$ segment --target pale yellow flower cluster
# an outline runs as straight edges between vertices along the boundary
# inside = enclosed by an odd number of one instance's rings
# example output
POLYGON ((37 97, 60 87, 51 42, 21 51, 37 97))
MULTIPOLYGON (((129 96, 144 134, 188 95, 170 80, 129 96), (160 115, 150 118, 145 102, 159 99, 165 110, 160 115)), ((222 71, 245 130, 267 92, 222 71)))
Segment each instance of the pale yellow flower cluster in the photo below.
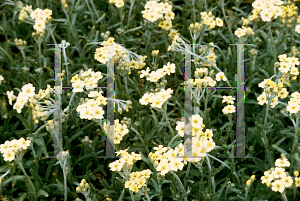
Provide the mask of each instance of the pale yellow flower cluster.
POLYGON ((120 45, 116 44, 115 45, 114 39, 113 37, 109 37, 107 41, 104 41, 100 44, 104 46, 103 47, 97 48, 94 57, 94 59, 100 62, 101 63, 106 64, 106 62, 115 56, 122 55, 127 56, 126 52, 123 49, 120 45))
POLYGON ((251 184, 255 179, 255 175, 252 175, 250 179, 246 181, 246 186, 250 186, 251 184))
POLYGON ((278 97, 284 98, 287 97, 288 93, 286 89, 287 88, 283 88, 283 83, 279 83, 277 86, 277 83, 269 79, 266 79, 258 85, 259 87, 264 89, 264 92, 256 99, 259 101, 258 104, 261 105, 267 104, 269 98, 272 98, 270 104, 272 109, 273 108, 278 104, 278 97))
POLYGON ((31 4, 30 6, 26 5, 26 6, 22 8, 19 14, 19 19, 20 21, 24 21, 30 17, 29 15, 33 12, 31 4))
POLYGON ((148 56, 141 56, 127 50, 123 47, 122 46, 115 43, 113 37, 109 37, 107 40, 102 42, 103 47, 97 48, 94 57, 94 59, 100 62, 101 63, 106 64, 110 59, 114 58, 114 63, 119 60, 119 65, 116 69, 127 70, 128 74, 130 74, 131 69, 140 69, 142 68, 147 64, 144 62, 147 57, 148 56), (132 56, 133 54, 136 59, 131 59, 129 58, 134 56, 132 56))
POLYGON ((58 160, 62 161, 66 161, 69 157, 70 156, 69 151, 69 150, 65 151, 60 151, 58 155, 57 156, 58 160))
POLYGON ((148 92, 143 95, 143 97, 138 101, 143 105, 149 105, 147 104, 151 103, 151 107, 160 108, 161 108, 165 101, 170 98, 173 91, 170 87, 169 89, 165 90, 166 89, 161 89, 160 92, 154 93, 148 93, 148 92))
POLYGON ((127 171, 132 168, 133 163, 134 163, 137 161, 142 159, 141 155, 139 154, 135 154, 133 151, 130 155, 127 151, 128 149, 124 150, 121 150, 116 152, 117 154, 115 155, 119 156, 120 154, 121 158, 120 159, 113 162, 109 164, 110 170, 113 171, 121 172, 122 171, 127 171))
MULTIPOLYGON (((186 127, 190 128, 188 130, 188 133, 190 133, 190 129, 192 127, 192 136, 196 136, 197 133, 202 131, 205 126, 203 123, 203 118, 198 114, 196 115, 192 115, 189 120, 191 121, 193 125, 189 125, 186 127)), ((184 125, 185 125, 184 121, 178 121, 177 124, 176 129, 181 137, 184 137, 184 133, 185 129, 184 125)))
POLYGON ((176 13, 172 12, 172 6, 169 1, 164 3, 162 2, 159 3, 159 2, 155 0, 150 0, 152 1, 148 1, 145 6, 145 10, 141 12, 143 14, 143 18, 149 21, 154 22, 160 19, 164 20, 158 24, 158 26, 166 30, 169 30, 172 26, 172 21, 174 18, 176 13))
POLYGON ((46 125, 46 129, 48 132, 53 131, 54 131, 54 120, 48 120, 47 123, 49 124, 46 125))
MULTIPOLYGON (((161 175, 165 175, 171 170, 175 171, 182 170, 184 166, 188 162, 192 162, 196 163, 200 161, 205 157, 207 152, 209 152, 215 148, 215 143, 212 138, 213 134, 212 130, 206 129, 204 133, 202 129, 206 126, 203 123, 203 118, 198 115, 192 115, 189 120, 190 121, 189 125, 186 125, 188 135, 192 132, 192 137, 193 135, 191 142, 189 138, 185 141, 185 145, 191 144, 192 150, 192 156, 188 158, 184 151, 184 145, 181 143, 173 149, 169 147, 165 147, 161 146, 153 148, 157 151, 153 153, 150 151, 149 157, 157 171, 159 171, 161 175)), ((181 137, 185 136, 184 135, 185 127, 184 122, 177 122, 176 129, 181 137)))
POLYGON ((233 96, 223 96, 222 104, 223 102, 224 104, 224 102, 228 104, 228 105, 223 108, 222 111, 224 114, 235 113, 236 111, 236 107, 233 105, 234 103, 235 98, 231 97, 233 96))
POLYGON ((287 55, 285 54, 281 55, 278 56, 278 57, 280 61, 279 64, 280 67, 277 69, 283 74, 288 74, 288 73, 295 76, 299 75, 299 71, 297 67, 295 66, 299 66, 299 59, 295 57, 287 57, 287 55))
POLYGON ((140 78, 146 77, 148 81, 152 82, 156 82, 160 79, 164 77, 166 74, 170 75, 170 73, 175 73, 176 66, 175 65, 175 64, 168 62, 167 65, 164 65, 163 68, 159 69, 155 71, 150 72, 150 70, 148 66, 146 70, 142 70, 141 73, 140 78))
POLYGON ((178 30, 170 29, 168 36, 173 40, 175 36, 176 35, 180 35, 180 33, 178 33, 178 30))
MULTIPOLYGON (((203 118, 199 116, 201 115, 196 114, 189 118, 189 124, 187 125, 182 121, 177 122, 176 130, 177 130, 179 135, 184 138, 185 128, 187 129, 186 133, 189 134, 191 133, 193 137, 191 143, 189 139, 186 140, 185 143, 186 144, 192 143, 192 149, 193 151, 192 156, 201 156, 198 158, 191 158, 185 159, 187 157, 184 157, 184 162, 186 160, 190 162, 198 162, 203 159, 206 155, 207 152, 209 152, 215 148, 215 143, 212 138, 213 137, 213 133, 211 129, 206 129, 205 132, 203 130, 205 126, 203 123, 203 118)), ((183 150, 179 149, 179 154, 180 156, 184 156, 184 154, 183 150)), ((179 148, 181 148, 181 145, 179 145, 179 148)))
POLYGON ((24 21, 27 19, 29 19, 34 20, 34 24, 35 23, 33 27, 36 31, 36 32, 37 33, 33 32, 33 36, 36 34, 42 36, 43 36, 45 32, 46 24, 51 20, 52 10, 48 9, 41 10, 43 9, 38 8, 33 11, 31 6, 26 5, 26 6, 22 8, 19 15, 19 19, 20 21, 24 21))
POLYGON ((298 113, 300 110, 300 94, 299 92, 295 92, 291 94, 291 97, 288 103, 287 110, 288 111, 291 113, 298 113))
POLYGON ((179 158, 175 157, 178 156, 181 150, 183 156, 183 147, 182 142, 179 146, 174 149, 170 148, 164 147, 160 144, 159 147, 154 147, 155 153, 150 152, 149 154, 149 158, 153 164, 156 169, 161 175, 165 175, 166 174, 171 170, 175 171, 182 170, 184 166, 183 157, 179 158))
POLYGON ((90 188, 90 185, 85 181, 87 180, 83 179, 82 180, 78 187, 76 187, 76 192, 79 193, 83 193, 83 194, 87 193, 90 188))
POLYGON ((2 143, 0 146, 0 151, 3 155, 4 159, 4 161, 10 161, 10 162, 14 160, 17 154, 18 154, 24 150, 26 150, 29 145, 30 147, 31 142, 30 140, 26 140, 23 138, 21 138, 18 140, 15 139, 10 141, 6 140, 3 145, 2 143))
POLYGON ((115 6, 119 8, 124 6, 124 0, 109 0, 109 3, 114 3, 115 5, 115 6))
POLYGON ((104 118, 103 115, 105 113, 101 105, 106 105, 107 103, 107 98, 101 95, 102 91, 98 92, 96 91, 92 91, 87 95, 90 97, 92 97, 92 99, 86 98, 84 102, 77 107, 76 111, 80 113, 80 115, 79 115, 81 119, 90 119, 88 120, 95 119, 102 119, 104 118))
POLYGON ((15 38, 17 39, 14 39, 14 41, 17 47, 18 46, 26 46, 27 44, 28 43, 24 40, 20 39, 15 38))
POLYGON ((3 80, 4 82, 4 78, 1 74, 0 77, 0 85, 3 80))
POLYGON ((255 0, 252 4, 253 8, 254 8, 252 12, 253 13, 249 18, 250 21, 254 21, 261 17, 262 21, 266 22, 270 22, 271 20, 283 15, 283 10, 281 6, 279 6, 283 4, 283 1, 279 0, 271 0, 273 1, 265 0, 255 0))
MULTIPOLYGON (((18 94, 17 100, 13 107, 13 109, 16 109, 18 113, 22 113, 21 112, 22 109, 29 99, 34 97, 35 93, 35 87, 30 83, 28 84, 27 84, 22 87, 22 91, 18 94)), ((8 93, 8 96, 9 100, 13 100, 14 96, 13 94, 11 95, 12 91, 11 93, 8 93)), ((10 102, 11 104, 11 101, 10 102)))
MULTIPOLYGON (((291 56, 298 56, 300 53, 300 51, 295 47, 297 46, 293 46, 291 49, 291 56)), ((299 18, 299 24, 300 22, 300 16, 299 18)), ((300 27, 299 26, 299 28, 300 28, 300 27)))
POLYGON ((242 26, 242 28, 238 28, 235 32, 235 35, 239 38, 246 36, 253 35, 254 35, 254 33, 252 29, 253 28, 247 27, 242 26))
POLYGON ((127 180, 125 183, 125 188, 127 188, 131 191, 136 193, 139 192, 139 189, 144 188, 142 187, 147 188, 147 179, 149 179, 152 172, 148 169, 145 170, 136 172, 134 172, 130 173, 130 177, 128 182, 127 180))
POLYGON ((168 51, 174 51, 181 46, 180 45, 180 44, 184 44, 184 42, 180 37, 179 38, 180 34, 174 34, 173 37, 172 44, 168 47, 168 51))
MULTIPOLYGON (((211 14, 213 13, 210 10, 207 14, 207 12, 202 12, 200 13, 202 18, 203 22, 203 24, 209 26, 210 29, 215 28, 215 26, 223 27, 221 26, 223 26, 223 22, 221 18, 217 17, 216 19, 215 16, 211 14)), ((200 27, 201 25, 202 23, 200 23, 200 27)), ((190 26, 191 28, 191 25, 190 26)))
MULTIPOLYGON (((114 122, 114 144, 120 144, 121 141, 125 135, 129 133, 129 131, 126 124, 121 124, 119 123, 119 119, 115 119, 114 122)), ((104 122, 104 128, 107 134, 107 124, 108 123, 104 122)))
MULTIPOLYGON (((281 4, 281 8, 283 9, 283 14, 281 15, 282 19, 282 23, 284 23, 286 22, 286 18, 288 18, 287 25, 287 27, 291 28, 293 23, 293 21, 297 20, 297 16, 299 19, 298 15, 298 11, 297 13, 298 8, 294 2, 288 1, 289 2, 284 2, 282 6, 281 4)), ((300 23, 300 22, 297 21, 297 23, 300 23)))
POLYGON ((264 176, 261 177, 262 183, 262 184, 266 184, 268 187, 272 187, 272 189, 273 191, 282 193, 285 189, 291 187, 293 183, 293 180, 291 176, 289 176, 289 173, 285 171, 284 167, 289 167, 290 165, 289 161, 285 158, 283 154, 282 155, 281 159, 278 159, 275 161, 275 165, 276 167, 264 172, 264 176))
MULTIPOLYGON (((300 24, 297 24, 295 27, 295 31, 300 34, 300 24)), ((300 23, 300 16, 297 21, 297 23, 300 23)))
POLYGON ((224 74, 223 72, 220 72, 216 74, 216 79, 219 83, 221 80, 226 81, 227 81, 227 79, 224 74))
MULTIPOLYGON (((279 67, 278 69, 280 72, 278 77, 282 77, 275 82, 270 79, 266 79, 258 85, 259 87, 264 89, 264 92, 256 99, 259 101, 258 104, 262 105, 266 103, 268 98, 272 98, 271 101, 271 107, 274 108, 278 103, 278 97, 283 99, 286 98, 289 93, 286 88, 283 87, 284 85, 285 84, 289 86, 289 78, 292 76, 291 80, 295 80, 299 74, 298 68, 296 67, 300 64, 297 57, 289 57, 285 54, 278 56, 280 61, 275 63, 275 67, 279 67), (283 82, 286 81, 288 82, 283 82)), ((294 112, 296 108, 293 107, 294 112)))
POLYGON ((39 120, 38 118, 41 118, 42 121, 47 119, 49 115, 54 111, 50 108, 53 107, 53 102, 52 102, 48 100, 47 99, 51 99, 50 94, 54 92, 53 87, 52 89, 50 85, 47 85, 47 89, 43 90, 44 89, 40 89, 39 93, 35 95, 35 87, 30 83, 22 87, 22 91, 18 94, 18 98, 13 93, 13 91, 7 91, 7 95, 9 100, 9 104, 12 105, 12 101, 13 101, 17 98, 17 100, 12 109, 16 109, 18 113, 21 113, 22 108, 27 104, 25 103, 29 104, 27 106, 33 109, 32 112, 32 116, 34 123, 38 124, 39 120), (47 105, 49 107, 45 107, 40 104, 43 103, 47 105), (43 102, 38 102, 42 100, 43 99, 45 99, 43 102))
POLYGON ((78 92, 83 92, 85 87, 87 90, 92 89, 98 87, 97 84, 99 80, 103 78, 103 74, 102 76, 101 72, 96 72, 92 71, 92 69, 87 70, 89 71, 84 71, 82 70, 79 75, 77 74, 74 76, 73 76, 71 80, 74 94, 75 93, 78 92))
POLYGON ((207 62, 209 62, 214 63, 212 64, 217 65, 216 63, 216 59, 217 57, 215 53, 214 52, 214 47, 210 47, 215 44, 212 42, 210 42, 209 45, 207 45, 200 49, 200 54, 202 54, 208 52, 208 53, 205 57, 207 61, 201 62, 199 63, 203 66, 207 66, 210 67, 213 65, 207 62))

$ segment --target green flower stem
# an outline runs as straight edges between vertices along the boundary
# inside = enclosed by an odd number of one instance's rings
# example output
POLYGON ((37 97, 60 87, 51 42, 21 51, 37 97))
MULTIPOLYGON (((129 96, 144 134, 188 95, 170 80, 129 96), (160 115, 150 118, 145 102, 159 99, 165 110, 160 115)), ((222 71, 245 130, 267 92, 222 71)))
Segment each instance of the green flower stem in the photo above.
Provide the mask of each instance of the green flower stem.
POLYGON ((64 7, 62 5, 62 8, 66 16, 69 26, 71 33, 72 33, 76 43, 77 48, 78 47, 80 47, 79 43, 78 42, 78 36, 74 33, 78 33, 77 32, 73 30, 73 27, 68 14, 64 7))
POLYGON ((130 128, 138 135, 146 150, 148 155, 149 155, 150 152, 144 141, 144 140, 139 132, 131 126, 130 128))
MULTIPOLYGON (((214 159, 215 160, 216 160, 222 164, 230 170, 232 171, 232 170, 227 164, 215 157, 207 153, 206 154, 206 155, 214 159)), ((235 171, 234 170, 233 174, 240 184, 240 180, 235 171)))
POLYGON ((95 26, 96 25, 95 20, 93 14, 93 13, 90 6, 88 2, 88 0, 85 0, 87 6, 90 13, 90 14, 92 21, 93 26, 95 26))
MULTIPOLYGON (((222 72, 215 64, 211 62, 206 59, 205 58, 193 53, 194 52, 189 51, 190 54, 201 59, 210 64, 219 72, 222 72)), ((228 80, 226 80, 226 84, 227 83, 230 88, 231 86, 228 80)))
POLYGON ((21 160, 19 161, 18 162, 18 158, 16 161, 20 167, 28 181, 32 189, 35 199, 36 200, 38 201, 38 199, 36 195, 36 190, 34 185, 26 172, 22 164, 21 160))
MULTIPOLYGON (((175 178, 178 182, 181 189, 184 195, 185 193, 186 194, 186 192, 182 183, 180 179, 177 175, 177 174, 173 172, 173 170, 170 171, 170 172, 175 178)), ((187 197, 185 194, 184 198, 184 201, 188 201, 187 197)))
POLYGON ((70 63, 67 63, 68 59, 67 61, 66 48, 62 48, 63 52, 63 55, 65 63, 63 65, 67 66, 66 67, 67 82, 67 86, 69 86, 69 82, 70 80, 69 76, 68 65, 70 63))
POLYGON ((23 49, 19 49, 21 52, 23 59, 24 60, 25 60, 25 56, 24 51, 23 49))
POLYGON ((180 134, 178 134, 174 136, 169 143, 167 147, 170 147, 174 142, 176 138, 180 136, 180 134))
POLYGON ((186 181, 188 177, 190 170, 191 166, 191 162, 189 162, 188 165, 186 173, 184 180, 184 187, 186 187, 186 183, 187 185, 186 181))
POLYGON ((6 51, 0 46, 0 50, 7 56, 10 61, 11 64, 15 63, 14 62, 14 61, 10 55, 11 54, 6 53, 8 52, 6 51))
POLYGON ((292 153, 294 153, 295 148, 297 141, 298 132, 299 126, 299 118, 297 115, 296 120, 295 129, 295 133, 294 140, 292 148, 292 153))
POLYGON ((141 97, 142 97, 142 95, 136 83, 133 82, 129 76, 128 75, 128 79, 131 83, 136 89, 136 90, 141 97))
POLYGON ((199 169, 200 175, 201 173, 201 185, 199 191, 203 191, 204 187, 203 176, 203 172, 202 168, 204 167, 202 167, 203 161, 203 160, 198 163, 197 164, 193 163, 196 168, 199 169))
POLYGON ((151 200, 148 194, 146 194, 145 197, 146 197, 148 201, 152 201, 151 200))
POLYGON ((70 99, 68 106, 68 113, 70 110, 70 106, 73 100, 76 93, 73 92, 73 93, 70 99))
POLYGON ((296 200, 297 186, 294 186, 293 193, 293 200, 296 200))
POLYGON ((231 38, 231 42, 234 43, 234 38, 231 27, 226 16, 225 9, 224 8, 225 4, 224 6, 224 0, 221 0, 220 3, 223 15, 224 15, 224 18, 228 28, 231 38))
POLYGON ((37 41, 38 45, 39 59, 39 63, 41 66, 41 56, 42 58, 41 49, 41 44, 42 40, 41 42, 40 37, 37 41))
POLYGON ((50 24, 49 29, 49 31, 55 45, 56 44, 57 44, 56 40, 53 34, 53 31, 50 24))
POLYGON ((60 164, 63 171, 64 183, 64 201, 67 201, 67 178, 66 165, 66 161, 67 163, 66 159, 62 164, 62 161, 59 161, 60 164))
POLYGON ((168 50, 169 45, 168 42, 168 37, 167 32, 168 31, 164 30, 163 31, 165 38, 165 43, 167 50, 168 58, 170 58, 170 54, 168 50))
POLYGON ((135 201, 135 197, 132 192, 132 191, 129 190, 131 197, 132 201, 135 201))
POLYGON ((158 175, 158 173, 155 167, 154 170, 155 168, 156 178, 158 182, 158 189, 159 193, 158 191, 159 195, 159 201, 163 201, 163 196, 161 186, 162 188, 161 180, 158 175))
MULTIPOLYGON (((298 144, 298 137, 299 121, 299 116, 297 116, 296 119, 296 123, 294 124, 295 130, 293 145, 292 146, 292 150, 291 154, 294 154, 295 152, 296 144, 298 144)), ((294 163, 294 159, 292 157, 291 162, 291 167, 294 167, 293 164, 294 163)))
POLYGON ((138 27, 136 27, 125 31, 124 33, 127 33, 138 30, 144 27, 140 26, 138 27))
POLYGON ((282 197, 282 200, 284 201, 288 201, 286 195, 283 193, 281 193, 282 197))
POLYGON ((277 58, 277 54, 276 45, 273 37, 271 28, 271 24, 269 24, 268 27, 268 32, 270 39, 271 37, 272 45, 274 60, 274 64, 276 62, 277 58))
MULTIPOLYGON (((267 154, 268 144, 268 140, 266 134, 267 136, 267 134, 266 130, 263 130, 263 137, 265 145, 265 157, 267 160, 267 154)), ((264 120, 264 128, 266 127, 267 119, 269 110, 270 102, 272 101, 268 100, 267 106, 266 108, 266 112, 264 120)))
POLYGON ((245 201, 249 200, 248 199, 248 194, 249 188, 247 186, 245 189, 245 201))
POLYGON ((231 154, 232 158, 231 157, 232 161, 232 170, 233 174, 236 178, 239 184, 241 184, 240 181, 240 180, 237 174, 236 173, 235 167, 234 154, 235 149, 236 150, 234 145, 233 145, 231 150, 231 154))
POLYGON ((128 95, 129 95, 128 87, 127 78, 128 74, 124 76, 125 88, 127 96, 128 95))
POLYGON ((128 17, 127 27, 128 26, 129 28, 130 18, 132 12, 132 9, 134 5, 134 1, 136 0, 130 0, 130 7, 128 17))
POLYGON ((48 125, 48 123, 45 124, 38 129, 34 134, 33 132, 33 135, 37 135, 40 131, 48 125))
POLYGON ((196 19, 195 8, 195 0, 192 0, 191 2, 193 9, 193 17, 194 23, 196 23, 196 19))
POLYGON ((33 145, 33 143, 31 143, 32 152, 33 152, 34 159, 36 166, 36 170, 38 173, 38 163, 35 151, 33 145))
POLYGON ((167 108, 167 102, 165 102, 165 106, 166 106, 164 110, 162 111, 164 111, 163 114, 167 122, 169 128, 172 134, 172 137, 176 136, 175 135, 175 134, 172 127, 171 126, 167 116, 166 110, 167 108))
MULTIPOLYGON (((204 118, 203 116, 204 120, 208 121, 206 117, 207 117, 207 111, 208 97, 211 89, 206 90, 207 89, 205 89, 207 92, 206 97, 205 95, 204 108, 205 106, 204 111, 204 118)), ((208 124, 208 122, 205 123, 208 124)))
POLYGON ((209 170, 210 178, 211 178, 211 182, 213 189, 213 193, 215 193, 215 185, 214 176, 212 176, 212 170, 210 162, 208 157, 206 154, 205 158, 206 157, 209 170))
POLYGON ((89 199, 89 196, 85 194, 84 194, 86 201, 92 201, 90 197, 89 199))

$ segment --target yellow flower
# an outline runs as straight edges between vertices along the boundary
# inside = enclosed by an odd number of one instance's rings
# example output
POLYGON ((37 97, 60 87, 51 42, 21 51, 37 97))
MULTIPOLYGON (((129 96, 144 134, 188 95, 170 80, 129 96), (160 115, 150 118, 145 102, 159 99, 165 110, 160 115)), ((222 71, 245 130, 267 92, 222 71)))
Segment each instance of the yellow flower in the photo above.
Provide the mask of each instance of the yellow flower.
POLYGON ((299 187, 300 185, 300 178, 296 177, 295 178, 295 183, 296 187, 299 187))

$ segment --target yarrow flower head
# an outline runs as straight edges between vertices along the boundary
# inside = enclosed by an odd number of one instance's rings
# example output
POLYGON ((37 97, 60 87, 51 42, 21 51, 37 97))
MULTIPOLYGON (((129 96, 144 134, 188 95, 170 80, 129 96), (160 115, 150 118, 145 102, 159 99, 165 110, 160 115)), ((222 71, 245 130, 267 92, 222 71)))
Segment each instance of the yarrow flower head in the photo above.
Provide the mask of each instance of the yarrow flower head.
POLYGON ((248 27, 244 27, 244 25, 242 28, 238 28, 235 32, 235 35, 239 38, 243 37, 244 36, 254 35, 254 33, 252 29, 253 28, 248 27))
POLYGON ((77 74, 72 77, 71 81, 74 93, 79 92, 83 92, 85 87, 88 90, 98 87, 97 83, 98 83, 99 80, 103 78, 103 76, 101 72, 96 72, 92 71, 92 69, 87 70, 89 71, 85 71, 81 70, 78 76, 78 74, 77 74))
POLYGON ((46 26, 51 19, 52 19, 51 14, 52 16, 52 10, 48 9, 45 9, 43 10, 39 8, 32 10, 32 6, 30 6, 26 5, 26 6, 22 8, 19 15, 19 19, 20 21, 24 21, 28 19, 34 20, 34 24, 33 28, 34 28, 36 32, 32 32, 33 36, 37 35, 42 36, 44 35, 46 26))
POLYGON ((147 104, 151 103, 151 107, 160 108, 161 108, 164 103, 170 98, 172 93, 173 93, 173 90, 169 88, 170 89, 164 90, 166 89, 161 89, 160 92, 154 93, 145 93, 141 99, 138 101, 143 105, 149 105, 147 104))
POLYGON ((149 179, 152 172, 148 169, 145 170, 136 172, 131 172, 130 174, 130 178, 125 183, 125 188, 127 188, 131 191, 135 193, 139 193, 142 195, 144 195, 144 192, 146 192, 147 186, 147 179, 149 179))
MULTIPOLYGON (((129 131, 126 124, 121 124, 119 123, 119 119, 115 119, 117 120, 114 120, 114 144, 120 144, 121 141, 125 135, 129 133, 129 131)), ((108 127, 106 122, 104 122, 104 126, 106 133, 107 133, 111 134, 107 136, 110 138, 112 133, 110 133, 108 132, 107 127, 108 127)))
MULTIPOLYGON (((293 179, 289 174, 289 173, 285 171, 284 167, 289 167, 290 165, 289 161, 282 155, 281 159, 277 159, 275 162, 275 165, 276 167, 264 172, 264 176, 261 177, 261 180, 262 184, 266 184, 269 187, 275 192, 279 192, 281 193, 287 188, 291 187, 293 183, 293 179)), ((298 181, 298 177, 296 175, 295 180, 296 186, 298 186, 297 181, 298 181)))
POLYGON ((252 12, 254 13, 249 17, 250 22, 251 21, 257 20, 259 17, 265 22, 270 22, 271 20, 283 15, 283 10, 281 5, 283 4, 283 1, 279 0, 273 1, 255 0, 252 4, 253 8, 254 8, 252 12))
POLYGON ((115 6, 119 8, 124 6, 124 0, 109 0, 109 3, 114 3, 115 5, 115 6))
POLYGON ((110 170, 113 171, 122 172, 120 171, 128 172, 129 170, 135 162, 142 159, 140 154, 137 154, 133 152, 130 155, 127 151, 128 149, 124 150, 122 150, 115 152, 117 153, 116 156, 119 156, 120 154, 121 158, 120 159, 113 162, 109 164, 110 170))
POLYGON ((176 13, 172 12, 172 5, 168 2, 162 3, 164 2, 159 2, 155 0, 147 1, 147 2, 145 6, 145 10, 143 12, 142 10, 143 18, 147 20, 147 21, 154 22, 160 19, 162 19, 158 26, 166 30, 169 30, 172 26, 172 21, 174 18, 176 13))
POLYGON ((4 159, 4 161, 9 161, 9 162, 13 161, 16 157, 21 156, 24 152, 30 146, 31 142, 30 140, 26 140, 23 138, 18 139, 20 140, 14 140, 16 139, 9 141, 7 140, 4 142, 5 143, 0 145, 0 151, 3 155, 4 159))

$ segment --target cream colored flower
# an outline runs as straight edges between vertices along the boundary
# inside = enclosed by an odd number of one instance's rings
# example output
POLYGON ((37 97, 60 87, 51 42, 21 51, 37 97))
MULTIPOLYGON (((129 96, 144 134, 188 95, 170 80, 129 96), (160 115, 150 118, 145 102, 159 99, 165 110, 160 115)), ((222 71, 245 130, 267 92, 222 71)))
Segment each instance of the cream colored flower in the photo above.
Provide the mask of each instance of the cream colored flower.
POLYGON ((222 111, 224 114, 235 113, 236 111, 236 107, 233 105, 229 105, 225 106, 222 110, 222 111))
POLYGON ((11 92, 7 91, 7 95, 9 100, 9 104, 12 105, 12 101, 13 101, 17 98, 15 97, 17 96, 13 95, 13 91, 9 91, 11 92))

